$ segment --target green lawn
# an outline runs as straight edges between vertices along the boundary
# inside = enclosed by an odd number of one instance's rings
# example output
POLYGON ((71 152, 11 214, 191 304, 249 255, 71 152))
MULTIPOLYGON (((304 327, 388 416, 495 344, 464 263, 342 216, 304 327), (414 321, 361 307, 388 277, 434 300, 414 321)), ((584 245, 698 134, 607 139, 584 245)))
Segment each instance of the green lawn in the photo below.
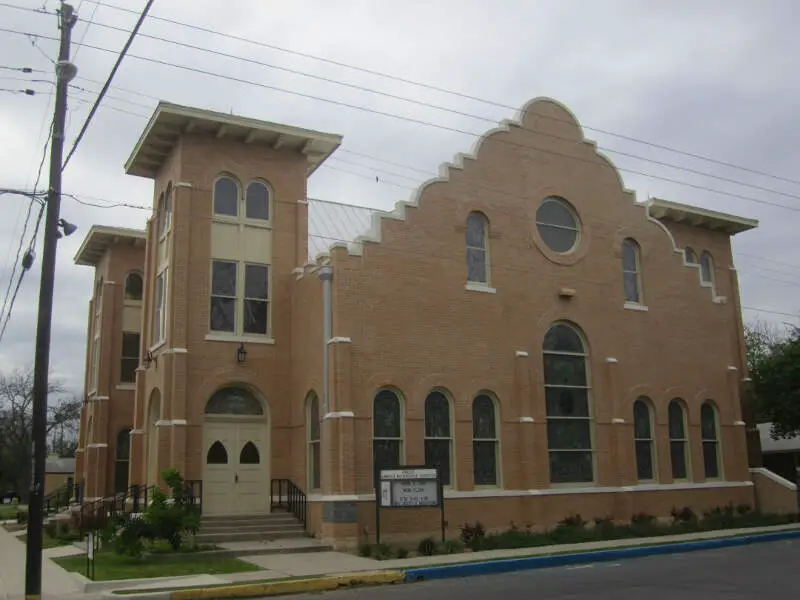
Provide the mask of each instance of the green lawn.
MULTIPOLYGON (((110 580, 209 574, 222 574, 257 571, 262 568, 235 558, 217 558, 211 559, 199 557, 195 560, 165 561, 156 556, 139 559, 122 556, 109 552, 96 553, 95 566, 95 580, 101 581, 110 580)), ((52 559, 65 570, 86 574, 86 555, 81 555, 52 559)))
POLYGON ((0 520, 7 520, 16 519, 18 510, 27 510, 27 506, 23 505, 16 505, 7 504, 3 505, 0 505, 0 520))

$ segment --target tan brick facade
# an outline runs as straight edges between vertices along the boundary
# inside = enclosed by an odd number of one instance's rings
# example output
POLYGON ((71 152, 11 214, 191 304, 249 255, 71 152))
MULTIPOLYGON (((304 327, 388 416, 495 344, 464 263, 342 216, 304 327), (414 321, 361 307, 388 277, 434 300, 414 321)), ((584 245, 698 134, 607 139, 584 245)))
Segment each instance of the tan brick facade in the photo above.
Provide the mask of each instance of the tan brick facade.
MULTIPOLYGON (((739 391, 744 369, 738 291, 729 240, 736 218, 696 211, 683 214, 668 203, 636 204, 613 165, 585 140, 572 114, 552 100, 529 103, 517 121, 485 136, 475 155, 445 169, 446 177, 422 186, 411 203, 374 222, 380 228, 355 244, 339 244, 314 264, 307 261, 309 238, 306 180, 310 162, 324 160, 324 151, 307 152, 316 143, 332 151, 339 141, 285 127, 236 121, 223 115, 167 107, 154 117, 128 164, 128 171, 155 179, 155 206, 169 185, 173 189, 171 226, 161 242, 156 217, 148 223, 146 255, 130 257, 144 272, 143 361, 137 373, 135 401, 89 401, 84 418, 102 422, 107 440, 116 427, 132 427, 130 483, 147 484, 163 468, 176 467, 190 480, 206 480, 209 473, 206 404, 220 388, 243 388, 264 404, 268 445, 261 451, 271 479, 289 479, 309 494, 309 531, 342 544, 375 534, 372 488, 373 398, 380 389, 394 389, 401 402, 401 464, 425 463, 425 397, 436 389, 448 398, 453 482, 445 492, 448 529, 454 536, 460 523, 479 520, 492 529, 512 523, 542 527, 577 511, 586 518, 610 516, 623 520, 640 511, 662 516, 683 504, 701 510, 729 502, 754 504, 739 391), (221 173, 240 181, 265 180, 271 186, 270 245, 269 336, 209 335, 214 186, 221 173), (585 343, 591 446, 591 483, 551 483, 542 341, 553 323, 571 323, 585 343), (496 408, 497 486, 474 485, 473 400, 479 393, 491 398, 496 408), (571 252, 550 251, 535 222, 540 202, 551 195, 567 200, 578 220, 578 242, 571 252), (467 218, 479 211, 488 221, 487 280, 483 286, 467 285, 465 237, 467 218), (638 482, 632 404, 644 395, 653 410, 654 475, 651 481, 638 482), (668 404, 679 397, 686 409, 687 478, 676 483, 672 477, 668 404), (311 491, 306 398, 311 390, 321 399, 321 489, 311 491), (720 476, 708 479, 705 472, 700 406, 709 399, 714 405, 720 476), (639 246, 640 299, 632 307, 623 294, 622 244, 631 237, 639 246), (168 265, 165 339, 153 340, 154 280, 160 265, 168 265), (324 297, 318 270, 323 264, 332 268, 331 340, 323 340, 324 297), (700 266, 685 264, 684 247, 713 255, 713 286, 701 284, 700 266), (159 151, 151 140, 162 123, 172 145, 159 151), (324 407, 323 347, 328 353, 327 414, 324 407), (247 354, 243 363, 236 358, 241 343, 247 354)), ((438 512, 421 510, 385 510, 381 530, 389 536, 415 538, 438 532, 438 512)), ((83 443, 79 471, 92 472, 114 452, 83 443)), ((96 269, 117 282, 128 265, 113 246, 96 269)), ((102 376, 98 391, 115 400, 102 376)), ((113 334, 104 356, 115 357, 113 334)), ((110 488, 100 479, 94 484, 98 494, 110 488)))

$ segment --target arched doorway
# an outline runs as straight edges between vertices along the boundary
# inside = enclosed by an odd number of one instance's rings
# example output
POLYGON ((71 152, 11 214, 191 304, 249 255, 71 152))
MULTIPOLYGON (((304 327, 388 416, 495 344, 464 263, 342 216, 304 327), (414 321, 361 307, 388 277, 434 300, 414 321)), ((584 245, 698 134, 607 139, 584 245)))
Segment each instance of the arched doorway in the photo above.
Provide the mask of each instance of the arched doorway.
POLYGON ((266 404, 247 389, 239 387, 225 387, 214 393, 206 404, 205 412, 203 456, 204 465, 203 486, 203 514, 215 515, 252 514, 268 513, 270 509, 270 453, 269 425, 266 404))
POLYGON ((161 417, 161 401, 159 389, 154 389, 151 394, 148 410, 147 425, 147 486, 157 485, 159 480, 158 463, 158 443, 159 437, 157 424, 161 417))

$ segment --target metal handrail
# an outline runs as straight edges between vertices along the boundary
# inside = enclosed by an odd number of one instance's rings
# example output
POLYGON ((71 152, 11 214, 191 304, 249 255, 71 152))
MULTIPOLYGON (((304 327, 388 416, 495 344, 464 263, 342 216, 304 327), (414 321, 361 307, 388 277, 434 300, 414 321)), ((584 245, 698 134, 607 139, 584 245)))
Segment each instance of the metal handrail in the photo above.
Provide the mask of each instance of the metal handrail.
POLYGON ((281 479, 271 479, 270 500, 271 508, 284 508, 302 522, 303 526, 307 529, 308 512, 306 494, 293 482, 290 479, 285 478, 281 479))

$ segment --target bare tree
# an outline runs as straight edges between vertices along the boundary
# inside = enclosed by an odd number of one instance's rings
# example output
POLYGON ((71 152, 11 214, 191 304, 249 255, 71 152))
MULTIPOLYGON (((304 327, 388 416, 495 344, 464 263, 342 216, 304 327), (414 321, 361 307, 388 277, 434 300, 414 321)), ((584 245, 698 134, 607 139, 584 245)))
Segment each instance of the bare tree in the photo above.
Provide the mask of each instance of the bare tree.
MULTIPOLYGON (((13 487, 26 500, 32 477, 32 453, 33 373, 32 369, 22 370, 18 369, 10 373, 0 373, 0 487, 13 487)), ((56 428, 63 428, 72 435, 76 434, 79 425, 82 401, 79 397, 64 398, 65 389, 59 381, 50 381, 48 389, 48 412, 47 433, 49 438, 56 428)))

